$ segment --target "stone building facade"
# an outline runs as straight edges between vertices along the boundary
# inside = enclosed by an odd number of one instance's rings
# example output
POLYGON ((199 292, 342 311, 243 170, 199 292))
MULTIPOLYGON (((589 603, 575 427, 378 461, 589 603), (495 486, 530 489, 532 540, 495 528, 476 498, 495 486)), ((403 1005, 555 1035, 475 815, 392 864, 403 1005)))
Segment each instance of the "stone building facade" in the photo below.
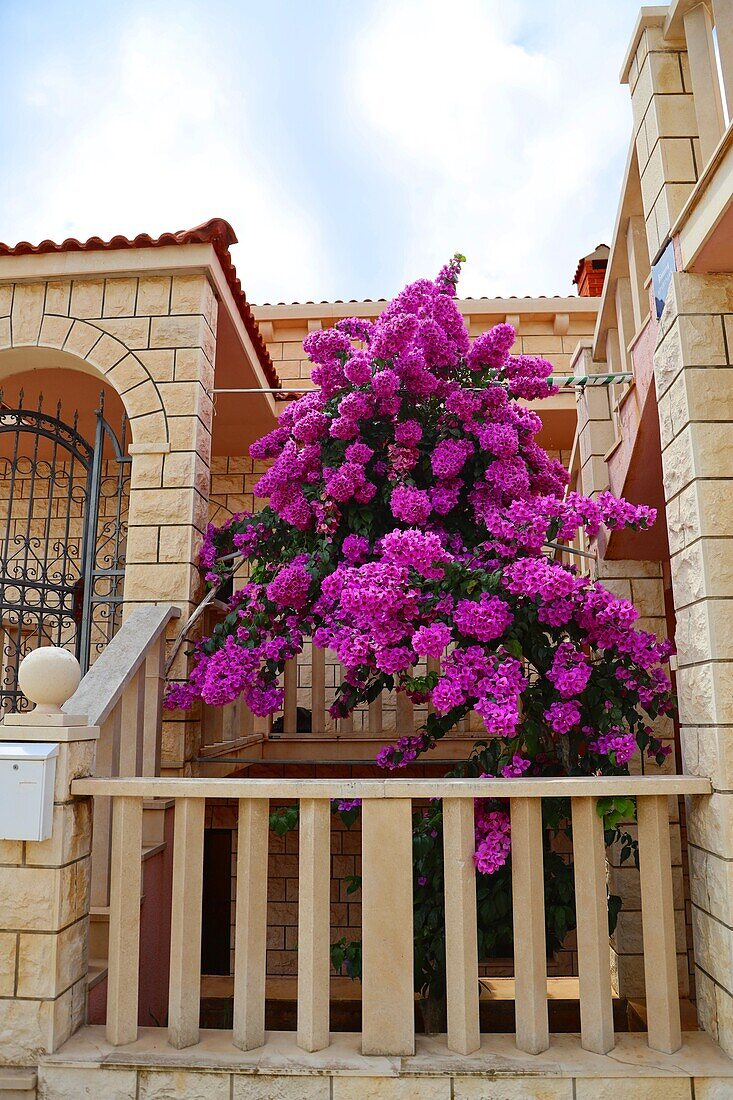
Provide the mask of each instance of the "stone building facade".
MULTIPOLYGON (((601 530, 594 543, 576 546, 607 586, 637 604, 645 627, 675 640, 679 720, 659 719, 656 731, 673 749, 666 768, 710 779, 714 794, 689 804, 676 799, 670 817, 675 918, 672 937, 682 996, 694 998, 700 1023, 728 1053, 733 1053, 733 683, 730 617, 733 580, 733 136, 733 14, 725 0, 678 0, 667 6, 642 9, 621 74, 631 94, 633 131, 613 239, 582 260, 576 274, 578 298, 468 299, 459 303, 474 337, 501 320, 516 326, 518 350, 547 357, 559 375, 611 377, 611 385, 568 387, 542 406, 542 444, 566 463, 573 484, 588 494, 611 491, 658 507, 659 521, 651 534, 601 530)), ((193 230, 161 237, 0 246, 0 418, 19 403, 19 391, 81 405, 81 418, 90 417, 100 386, 108 408, 129 420, 123 616, 142 604, 175 603, 185 623, 203 594, 196 560, 206 525, 257 506, 253 488, 262 468, 247 457, 247 444, 273 427, 287 390, 307 390, 312 382, 301 348, 304 335, 348 316, 374 317, 380 301, 248 305, 231 262, 232 229, 219 219, 193 230)), ((277 731, 234 706, 216 715, 200 711, 165 718, 160 769, 165 775, 370 776, 376 740, 416 718, 384 699, 376 728, 367 710, 346 729, 324 717, 339 671, 327 658, 320 670, 322 729, 299 730, 296 706, 315 714, 315 657, 307 652, 285 682, 293 707, 277 731)), ((295 979, 298 860, 294 833, 270 843, 268 974, 272 980, 295 979)), ((609 883, 625 900, 612 948, 616 989, 631 1000, 641 998, 644 945, 637 871, 609 853, 609 883)), ((24 990, 42 988, 41 963, 25 950, 26 931, 56 937, 84 915, 51 913, 47 925, 18 930, 7 915, 0 932, 0 998, 17 1000, 24 990)), ((361 925, 361 899, 343 880, 359 872, 360 832, 337 829, 332 841, 331 937, 351 937, 361 925)), ((223 901, 234 897, 237 852, 233 807, 209 803, 206 833, 224 835, 223 901)), ((171 679, 185 675, 187 659, 176 622, 168 625, 171 679)), ((74 972, 61 1029, 79 1023, 80 978, 74 972)), ((8 881, 27 858, 14 847, 1 846, 0 875, 8 881)), ((448 757, 462 753, 481 727, 470 723, 444 745, 448 757)), ((577 973, 576 947, 570 939, 556 963, 559 973, 577 973)), ((88 863, 88 845, 81 843, 66 865, 88 863)), ((231 950, 231 922, 224 913, 225 956, 231 950)), ((229 958, 216 976, 228 980, 229 958)))

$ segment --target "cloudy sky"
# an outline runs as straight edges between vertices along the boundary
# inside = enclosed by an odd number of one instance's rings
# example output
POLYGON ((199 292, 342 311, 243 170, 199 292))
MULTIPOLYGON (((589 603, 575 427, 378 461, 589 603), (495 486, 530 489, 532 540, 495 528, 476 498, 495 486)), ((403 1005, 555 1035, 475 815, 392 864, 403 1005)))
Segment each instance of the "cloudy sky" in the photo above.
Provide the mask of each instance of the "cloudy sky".
POLYGON ((468 256, 461 293, 481 296, 568 293, 578 257, 610 237, 632 123, 628 89, 618 86, 618 75, 640 0, 235 0, 0 0, 0 35, 4 58, 0 74, 0 241, 154 233, 190 227, 216 215, 230 220, 240 240, 233 257, 252 302, 390 296, 405 280, 432 273, 457 249, 468 256))

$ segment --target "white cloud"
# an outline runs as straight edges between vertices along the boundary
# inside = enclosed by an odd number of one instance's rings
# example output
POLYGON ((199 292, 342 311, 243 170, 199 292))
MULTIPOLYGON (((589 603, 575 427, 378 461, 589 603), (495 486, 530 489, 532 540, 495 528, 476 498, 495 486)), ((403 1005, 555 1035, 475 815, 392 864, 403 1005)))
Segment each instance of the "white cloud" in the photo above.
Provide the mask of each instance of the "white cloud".
POLYGON ((14 239, 27 239, 150 234, 190 227, 217 215, 232 221, 240 241, 238 249, 243 284, 252 298, 296 296, 303 288, 325 282, 318 225, 300 203, 294 186, 280 178, 264 148, 259 147, 247 110, 246 84, 240 71, 230 78, 220 50, 209 49, 204 32, 187 10, 177 23, 161 14, 147 14, 121 22, 122 31, 109 37, 103 64, 87 59, 49 59, 29 70, 21 96, 28 108, 35 108, 40 129, 48 131, 42 157, 37 143, 24 169, 20 164, 2 186, 9 189, 3 221, 12 226, 14 239))
POLYGON ((234 254, 247 293, 255 301, 386 294, 408 278, 433 273, 456 248, 469 255, 461 290, 469 295, 568 292, 577 259, 612 231, 621 166, 631 131, 628 90, 617 86, 617 74, 639 0, 449 0, 380 0, 359 5, 326 34, 330 5, 316 2, 309 10, 312 39, 274 49, 256 77, 242 43, 256 49, 273 29, 252 4, 230 43, 222 43, 219 19, 201 3, 163 1, 122 9, 94 35, 61 34, 41 49, 28 40, 19 54, 25 77, 8 88, 6 171, 0 179, 0 240, 151 234, 188 227, 216 215, 230 219, 241 241, 234 254), (310 160, 305 155, 304 126, 313 127, 310 160), (372 164, 363 173, 365 148, 372 164), (360 233, 348 232, 356 218, 360 233))
POLYGON ((609 164, 617 168, 630 139, 630 108, 627 89, 617 87, 617 71, 632 26, 634 5, 575 4, 558 1, 541 5, 535 0, 451 0, 391 0, 380 5, 355 47, 350 68, 350 87, 356 113, 361 114, 372 149, 398 190, 406 193, 409 227, 404 277, 430 273, 456 248, 469 254, 461 289, 465 295, 568 293, 577 259, 611 232, 619 179, 609 173, 609 164))

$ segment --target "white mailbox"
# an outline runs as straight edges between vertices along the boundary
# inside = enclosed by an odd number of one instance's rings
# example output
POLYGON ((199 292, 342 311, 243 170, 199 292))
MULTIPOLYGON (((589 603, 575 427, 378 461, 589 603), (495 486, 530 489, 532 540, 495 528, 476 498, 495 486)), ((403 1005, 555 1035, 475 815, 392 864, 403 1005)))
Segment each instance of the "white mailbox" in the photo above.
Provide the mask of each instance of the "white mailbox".
POLYGON ((0 839, 41 841, 50 837, 52 830, 54 785, 56 765, 59 747, 56 743, 27 742, 1 742, 0 747, 0 839))

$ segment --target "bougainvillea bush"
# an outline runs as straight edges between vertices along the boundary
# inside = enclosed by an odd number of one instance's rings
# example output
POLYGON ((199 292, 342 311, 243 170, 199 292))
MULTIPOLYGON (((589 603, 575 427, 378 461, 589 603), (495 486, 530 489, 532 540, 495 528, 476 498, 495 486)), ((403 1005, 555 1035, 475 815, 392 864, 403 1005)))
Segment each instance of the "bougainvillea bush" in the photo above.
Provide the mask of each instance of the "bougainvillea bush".
MULTIPOLYGON (((214 706, 242 697, 255 714, 266 715, 283 708, 283 666, 308 640, 334 651, 346 671, 330 713, 340 718, 392 688, 432 707, 423 727, 379 751, 377 762, 386 769, 401 768, 428 751, 471 710, 482 717, 488 738, 476 757, 493 776, 582 775, 623 773, 636 752, 662 763, 666 751, 649 722, 671 707, 670 685, 663 667, 670 645, 635 627, 636 609, 558 558, 557 546, 584 529, 592 539, 602 526, 647 528, 655 512, 602 493, 593 500, 567 490, 567 471, 537 444, 541 417, 525 403, 553 394, 550 363, 533 355, 510 355, 516 332, 504 323, 471 341, 454 296, 462 258, 456 256, 433 281, 421 280, 406 287, 373 323, 353 318, 308 335, 304 343, 317 389, 286 406, 276 429, 250 447, 252 457, 271 462, 254 491, 270 505, 207 531, 202 558, 209 583, 220 585, 237 553, 250 562, 250 580, 232 597, 225 621, 196 647, 194 669, 187 683, 170 687, 168 707, 189 707, 198 696, 214 706), (427 657, 440 662, 439 670, 425 672, 427 657)), ((507 869, 512 840, 505 803, 482 801, 477 807, 476 870, 486 877, 507 869)))

